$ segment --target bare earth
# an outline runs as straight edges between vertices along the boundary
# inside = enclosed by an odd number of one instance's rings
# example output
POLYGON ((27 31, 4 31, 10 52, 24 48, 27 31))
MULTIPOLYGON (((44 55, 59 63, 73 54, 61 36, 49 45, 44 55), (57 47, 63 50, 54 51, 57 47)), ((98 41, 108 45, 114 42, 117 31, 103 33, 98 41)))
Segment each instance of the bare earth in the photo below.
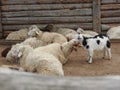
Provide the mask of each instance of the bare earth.
MULTIPOLYGON (((112 60, 106 60, 102 59, 103 55, 103 53, 101 52, 95 52, 93 59, 93 63, 91 64, 89 64, 86 62, 87 58, 87 54, 85 50, 81 47, 77 52, 75 51, 73 51, 69 57, 69 59, 67 63, 65 64, 63 68, 64 68, 65 76, 96 76, 111 75, 120 75, 120 49, 119 47, 120 43, 112 43, 111 47, 112 51, 112 60)), ((0 66, 3 65, 13 65, 15 64, 11 64, 5 60, 6 59, 0 56, 0 66)), ((0 53, 4 48, 8 47, 6 46, 0 45, 0 53)))

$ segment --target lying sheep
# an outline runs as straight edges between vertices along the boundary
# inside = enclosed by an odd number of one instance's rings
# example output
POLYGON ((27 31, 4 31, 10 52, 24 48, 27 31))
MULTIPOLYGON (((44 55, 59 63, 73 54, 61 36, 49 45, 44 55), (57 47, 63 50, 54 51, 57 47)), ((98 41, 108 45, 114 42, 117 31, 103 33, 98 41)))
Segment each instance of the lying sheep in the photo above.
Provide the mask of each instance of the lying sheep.
MULTIPOLYGON (((70 35, 72 34, 73 35, 73 34, 76 34, 75 30, 72 29, 69 29, 69 28, 58 28, 55 25, 52 24, 48 24, 44 29, 50 32, 55 32, 61 34, 67 38, 68 41, 71 40, 71 38, 70 35), (69 36, 68 35, 69 34, 69 36)), ((73 39, 73 38, 72 39, 73 39)))
MULTIPOLYGON (((34 37, 29 37, 31 38, 28 38, 19 44, 25 45, 29 45, 34 48, 40 47, 41 46, 45 46, 47 44, 42 41, 34 37)), ((1 52, 1 56, 3 57, 6 57, 7 54, 11 48, 11 46, 10 46, 6 48, 1 52)))
POLYGON ((48 44, 51 43, 55 43, 56 42, 61 44, 68 41, 67 40, 63 35, 57 33, 43 32, 36 26, 34 28, 30 29, 29 33, 28 31, 28 36, 31 37, 36 37, 40 40, 41 40, 46 43, 48 44))
POLYGON ((6 38, 6 40, 23 40, 27 38, 28 37, 27 34, 29 30, 26 28, 22 29, 21 29, 17 31, 11 32, 6 38))
POLYGON ((93 37, 87 38, 89 37, 84 37, 80 32, 78 28, 77 33, 79 34, 76 34, 75 39, 82 43, 82 44, 88 52, 88 57, 89 55, 88 62, 88 63, 92 63, 93 53, 94 55, 94 50, 103 50, 104 48, 104 59, 107 55, 109 60, 110 58, 111 60, 111 54, 110 41, 108 37, 104 35, 97 35, 93 37))
MULTIPOLYGON (((49 53, 53 55, 59 60, 60 60, 61 63, 64 64, 67 62, 68 58, 68 57, 74 49, 75 45, 76 45, 76 41, 75 40, 71 40, 71 41, 63 43, 64 44, 55 43, 51 44, 41 47, 39 47, 39 51, 45 52, 49 53)), ((37 48, 37 50, 38 50, 38 49, 37 48)))
POLYGON ((49 75, 60 76, 64 76, 64 71, 63 73, 62 65, 56 57, 49 53, 45 52, 39 50, 39 48, 34 49, 28 45, 25 45, 17 44, 13 46, 9 52, 6 58, 8 61, 13 62, 17 62, 17 63, 19 62, 22 68, 26 71, 33 72, 37 72, 44 75, 49 75))
POLYGON ((118 27, 113 27, 108 30, 107 35, 108 35, 110 39, 120 39, 120 26, 116 26, 118 27))
POLYGON ((17 31, 11 32, 6 38, 6 40, 26 40, 24 39, 28 38, 28 34, 29 30, 30 30, 36 26, 37 25, 32 25, 28 28, 24 28, 17 31))
MULTIPOLYGON (((45 29, 45 30, 53 32, 59 33, 63 35, 67 38, 68 41, 72 40, 76 34, 77 34, 75 30, 67 28, 58 28, 54 25, 52 24, 50 24, 46 26, 45 29)), ((85 31, 81 28, 78 29, 82 32, 80 33, 84 35, 83 36, 89 37, 93 36, 98 35, 98 33, 91 31, 85 31)))

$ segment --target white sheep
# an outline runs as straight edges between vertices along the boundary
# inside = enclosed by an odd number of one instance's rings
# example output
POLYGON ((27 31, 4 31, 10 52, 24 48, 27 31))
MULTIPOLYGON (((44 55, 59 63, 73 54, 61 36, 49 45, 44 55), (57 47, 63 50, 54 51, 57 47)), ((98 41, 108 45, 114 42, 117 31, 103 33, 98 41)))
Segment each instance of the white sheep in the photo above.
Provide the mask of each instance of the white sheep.
POLYGON ((77 33, 75 37, 75 39, 79 41, 81 44, 82 42, 82 44, 88 52, 88 62, 91 63, 92 63, 93 53, 94 55, 94 50, 103 50, 104 48, 104 59, 107 55, 109 60, 110 58, 111 60, 111 54, 110 41, 108 37, 104 35, 97 35, 93 37, 88 38, 90 37, 84 37, 80 32, 78 28, 77 33))
POLYGON ((61 63, 64 64, 67 62, 68 58, 68 57, 74 49, 75 45, 76 45, 76 41, 75 40, 71 40, 71 41, 63 43, 64 44, 55 43, 44 46, 43 47, 39 47, 39 51, 45 52, 49 53, 53 55, 59 60, 60 60, 61 63))
POLYGON ((120 26, 116 26, 118 27, 113 27, 108 30, 107 35, 108 35, 110 39, 120 39, 120 26))
POLYGON ((8 54, 10 55, 7 55, 6 59, 11 62, 18 62, 16 63, 20 62, 21 67, 26 71, 32 72, 36 72, 44 75, 51 75, 60 76, 64 76, 64 71, 63 73, 62 65, 58 59, 56 57, 49 53, 45 52, 39 50, 39 48, 34 49, 28 45, 26 45, 16 44, 16 46, 15 44, 9 52, 8 54))
POLYGON ((22 29, 21 29, 17 31, 12 32, 9 34, 8 35, 6 38, 6 40, 23 40, 27 38, 28 37, 27 34, 29 30, 26 28, 22 29))
POLYGON ((32 46, 30 47, 36 48, 41 46, 45 46, 47 44, 45 43, 44 42, 40 40, 35 37, 32 37, 28 38, 19 44, 28 45, 32 46))
MULTIPOLYGON (((66 28, 59 28, 52 24, 48 24, 45 28, 45 30, 52 32, 54 32, 64 35, 67 39, 69 41, 73 39, 76 34, 76 31, 74 29, 66 28)), ((91 31, 86 30, 88 31, 86 31, 81 28, 78 29, 82 32, 80 33, 84 35, 83 36, 89 37, 93 36, 98 35, 98 33, 91 31)))
POLYGON ((65 42, 67 42, 67 40, 63 35, 56 33, 47 32, 43 32, 37 27, 35 27, 29 30, 31 31, 28 32, 28 36, 31 37, 36 37, 40 40, 41 40, 46 43, 48 44, 51 43, 55 43, 56 42, 61 44, 65 42))

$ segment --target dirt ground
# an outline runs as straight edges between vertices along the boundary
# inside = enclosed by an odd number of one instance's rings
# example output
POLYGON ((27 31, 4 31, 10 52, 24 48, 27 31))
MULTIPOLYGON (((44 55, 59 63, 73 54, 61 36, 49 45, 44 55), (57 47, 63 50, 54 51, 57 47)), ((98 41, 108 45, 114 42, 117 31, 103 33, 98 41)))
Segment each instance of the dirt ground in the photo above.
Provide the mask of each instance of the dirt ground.
MULTIPOLYGON (((85 50, 81 47, 77 52, 75 51, 73 51, 69 57, 69 60, 68 61, 63 67, 65 74, 65 76, 96 76, 111 75, 120 75, 120 49, 119 47, 120 43, 112 43, 111 47, 112 51, 112 60, 106 60, 102 59, 103 53, 101 52, 95 52, 93 59, 93 63, 92 64, 88 64, 86 61, 87 59, 87 55, 85 50)), ((0 65, 11 65, 10 63, 5 60, 6 59, 0 56, 0 65)), ((0 53, 4 48, 8 47, 6 46, 0 45, 0 53)))

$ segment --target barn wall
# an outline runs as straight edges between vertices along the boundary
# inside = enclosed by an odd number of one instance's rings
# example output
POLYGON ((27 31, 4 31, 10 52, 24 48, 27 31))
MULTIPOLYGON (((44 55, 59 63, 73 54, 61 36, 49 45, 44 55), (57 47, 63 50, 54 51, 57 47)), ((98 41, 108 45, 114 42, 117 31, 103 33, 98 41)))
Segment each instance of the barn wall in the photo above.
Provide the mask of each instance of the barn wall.
MULTIPOLYGON (((112 26, 116 26, 120 25, 120 0, 101 0, 101 23, 104 24, 112 26)), ((103 30, 102 32, 107 32, 103 30)))
POLYGON ((9 31, 12 31, 17 30, 21 28, 31 26, 29 25, 35 24, 39 26, 40 28, 45 26, 48 24, 52 23, 59 27, 63 27, 76 28, 80 26, 81 27, 84 29, 87 29, 92 30, 92 0, 1 0, 2 4, 1 10, 2 10, 2 27, 5 32, 5 33, 9 33, 9 31))
MULTIPOLYGON (((4 32, 4 36, 5 36, 12 31, 18 30, 21 28, 28 27, 31 25, 35 24, 39 26, 41 28, 47 25, 48 24, 52 23, 59 27, 67 27, 75 29, 79 27, 80 27, 86 30, 93 30, 97 32, 101 33, 101 25, 108 25, 115 26, 119 25, 120 21, 120 0, 0 0, 0 6, 1 4, 0 11, 0 34, 0 38, 4 32)), ((103 29, 102 32, 107 32, 104 29, 102 28, 103 29)))

